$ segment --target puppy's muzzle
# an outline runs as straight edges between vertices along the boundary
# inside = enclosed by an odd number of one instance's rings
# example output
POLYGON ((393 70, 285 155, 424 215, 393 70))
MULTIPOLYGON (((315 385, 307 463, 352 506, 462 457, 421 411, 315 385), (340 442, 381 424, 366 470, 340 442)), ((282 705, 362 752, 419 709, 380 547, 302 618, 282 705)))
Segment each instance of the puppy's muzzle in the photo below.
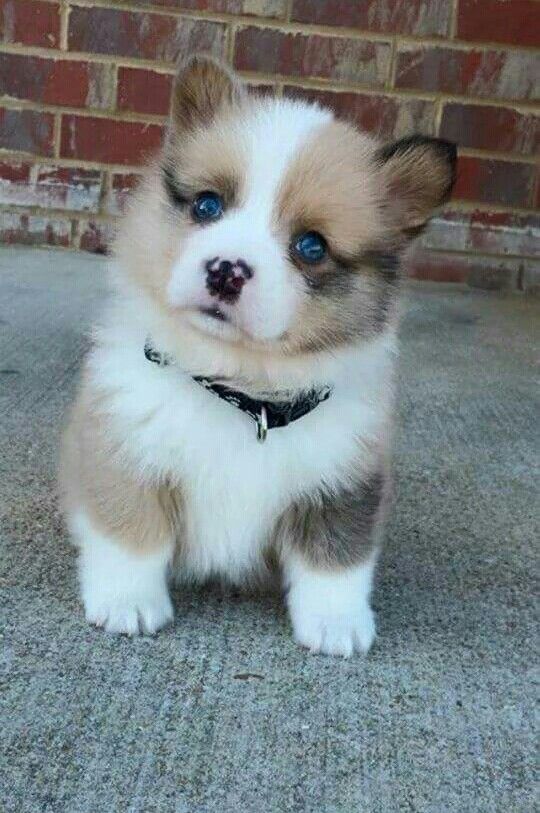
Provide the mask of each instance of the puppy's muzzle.
POLYGON ((244 260, 240 259, 233 261, 217 257, 206 262, 205 267, 207 276, 206 279, 206 285, 210 294, 217 297, 219 301, 223 301, 229 304, 234 304, 239 298, 244 285, 247 281, 253 277, 253 270, 244 260))

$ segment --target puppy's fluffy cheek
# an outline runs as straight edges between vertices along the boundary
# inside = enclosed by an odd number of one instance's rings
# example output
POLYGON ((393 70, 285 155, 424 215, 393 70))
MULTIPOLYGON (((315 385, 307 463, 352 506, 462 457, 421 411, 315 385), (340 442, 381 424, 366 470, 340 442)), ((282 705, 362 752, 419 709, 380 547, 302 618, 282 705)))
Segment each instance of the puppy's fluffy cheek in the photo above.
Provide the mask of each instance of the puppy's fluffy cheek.
POLYGON ((192 231, 183 241, 172 263, 170 277, 167 288, 167 300, 170 307, 174 309, 197 309, 207 304, 208 294, 206 287, 206 280, 205 263, 210 257, 213 249, 216 257, 215 247, 208 245, 208 236, 211 236, 211 228, 204 232, 199 231, 192 231))
POLYGON ((176 244, 175 256, 171 265, 171 270, 166 293, 168 305, 173 309, 197 309, 204 304, 206 274, 205 273, 205 261, 217 253, 211 254, 213 248, 212 239, 215 226, 211 226, 204 229, 196 228, 191 224, 181 236, 176 244))
POLYGON ((167 287, 167 301, 169 306, 174 309, 186 309, 199 308, 202 304, 204 289, 204 275, 201 269, 201 259, 188 253, 183 255, 172 263, 170 277, 167 287))

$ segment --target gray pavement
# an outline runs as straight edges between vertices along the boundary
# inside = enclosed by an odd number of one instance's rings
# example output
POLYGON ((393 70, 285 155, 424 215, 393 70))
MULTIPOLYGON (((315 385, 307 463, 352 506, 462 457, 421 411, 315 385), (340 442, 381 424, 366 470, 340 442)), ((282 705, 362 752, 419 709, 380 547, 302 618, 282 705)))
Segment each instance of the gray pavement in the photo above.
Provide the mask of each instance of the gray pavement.
POLYGON ((508 297, 453 287, 411 284, 403 328, 399 430, 396 442, 397 497, 374 598, 380 635, 369 657, 345 661, 307 655, 293 644, 285 615, 277 597, 228 595, 215 590, 176 593, 176 625, 151 639, 112 638, 85 625, 77 597, 73 551, 67 542, 57 508, 54 479, 59 427, 87 341, 86 328, 102 297, 104 260, 91 255, 6 248, 0 251, 0 619, 2 637, 0 711, 0 810, 4 813, 347 813, 480 813, 533 811, 533 733, 534 639, 533 582, 538 525, 538 392, 533 366, 540 342, 540 303, 514 295, 508 297))

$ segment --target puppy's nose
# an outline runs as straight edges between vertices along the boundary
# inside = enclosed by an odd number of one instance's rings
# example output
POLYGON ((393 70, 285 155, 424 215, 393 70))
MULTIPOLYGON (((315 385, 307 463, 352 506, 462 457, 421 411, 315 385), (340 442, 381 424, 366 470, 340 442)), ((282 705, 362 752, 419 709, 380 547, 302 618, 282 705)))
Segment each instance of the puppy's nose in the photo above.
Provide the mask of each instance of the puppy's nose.
POLYGON ((253 269, 243 260, 239 258, 234 261, 223 259, 217 257, 206 262, 205 266, 207 275, 206 282, 207 288, 212 296, 217 296, 219 300, 232 304, 237 301, 245 282, 253 276, 253 269))

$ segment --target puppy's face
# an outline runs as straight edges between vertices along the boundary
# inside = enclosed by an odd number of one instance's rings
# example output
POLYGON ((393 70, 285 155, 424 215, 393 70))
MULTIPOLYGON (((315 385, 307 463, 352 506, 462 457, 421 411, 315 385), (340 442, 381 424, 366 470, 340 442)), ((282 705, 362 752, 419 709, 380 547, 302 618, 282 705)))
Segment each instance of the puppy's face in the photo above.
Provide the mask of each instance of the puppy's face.
POLYGON ((145 240, 145 254, 156 258, 143 269, 139 260, 137 277, 177 319, 218 340, 256 349, 271 349, 286 354, 317 351, 376 335, 384 326, 392 310, 401 253, 410 234, 422 227, 433 209, 451 190, 456 155, 450 145, 430 139, 410 139, 385 148, 315 106, 281 100, 258 99, 247 95, 232 74, 210 60, 195 58, 177 77, 168 139, 150 185, 139 199, 135 231, 127 239, 132 244, 145 240))

